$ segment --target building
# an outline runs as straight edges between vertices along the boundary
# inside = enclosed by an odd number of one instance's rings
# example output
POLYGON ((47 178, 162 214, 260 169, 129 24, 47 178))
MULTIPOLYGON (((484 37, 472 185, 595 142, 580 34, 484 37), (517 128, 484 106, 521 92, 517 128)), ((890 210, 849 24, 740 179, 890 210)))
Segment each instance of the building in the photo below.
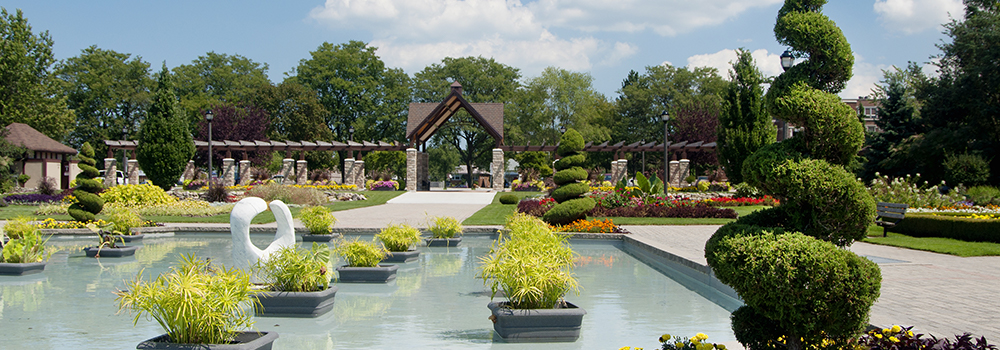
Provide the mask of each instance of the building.
POLYGON ((880 106, 878 100, 865 96, 854 99, 842 99, 842 101, 857 112, 859 112, 859 108, 863 108, 864 122, 865 131, 869 133, 879 132, 881 131, 874 122, 877 117, 877 113, 880 106))
POLYGON ((26 124, 18 123, 12 123, 6 127, 8 131, 6 140, 13 145, 26 148, 25 154, 14 161, 12 168, 16 174, 25 174, 31 177, 23 186, 27 188, 36 188, 41 181, 46 178, 52 178, 57 189, 65 189, 69 187, 69 183, 79 173, 78 160, 70 159, 79 152, 74 149, 50 138, 26 124))

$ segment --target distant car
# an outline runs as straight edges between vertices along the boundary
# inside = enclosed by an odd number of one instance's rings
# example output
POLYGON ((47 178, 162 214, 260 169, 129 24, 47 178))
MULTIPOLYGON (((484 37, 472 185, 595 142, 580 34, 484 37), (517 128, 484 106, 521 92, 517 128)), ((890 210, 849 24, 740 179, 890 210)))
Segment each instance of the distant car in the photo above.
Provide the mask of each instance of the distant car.
MULTIPOLYGON (((117 185, 120 185, 127 184, 127 179, 124 175, 122 171, 116 171, 116 181, 117 185)), ((99 170, 99 175, 101 178, 105 178, 106 171, 104 170, 99 170)))
POLYGON ((604 174, 604 180, 602 181, 606 181, 610 182, 612 179, 612 178, 611 174, 604 174))

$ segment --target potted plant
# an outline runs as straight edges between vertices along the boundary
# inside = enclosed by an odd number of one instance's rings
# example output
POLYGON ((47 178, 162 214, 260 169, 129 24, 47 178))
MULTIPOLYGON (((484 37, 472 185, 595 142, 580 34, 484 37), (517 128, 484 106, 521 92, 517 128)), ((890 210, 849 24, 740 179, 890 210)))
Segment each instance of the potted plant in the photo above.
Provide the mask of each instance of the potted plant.
POLYGON ((381 242, 388 252, 382 262, 403 263, 415 261, 419 258, 419 251, 411 248, 421 240, 421 234, 418 228, 405 224, 391 224, 375 235, 375 239, 381 242))
POLYGON ((120 237, 122 242, 126 243, 141 240, 145 235, 133 232, 133 228, 142 227, 144 221, 134 211, 126 209, 115 209, 109 216, 109 222, 114 225, 114 234, 120 237))
POLYGON ((397 265, 378 265, 388 252, 383 246, 377 244, 373 241, 362 241, 357 238, 349 241, 347 240, 341 241, 335 249, 336 253, 341 256, 347 261, 347 265, 336 268, 341 282, 361 282, 384 283, 396 278, 397 265))
MULTIPOLYGON (((110 232, 98 227, 93 222, 86 225, 91 231, 98 234, 99 242, 98 246, 94 247, 87 247, 83 249, 87 256, 96 258, 107 257, 120 257, 133 256, 140 246, 124 246, 124 236, 121 231, 115 230, 110 232)), ((105 227, 115 227, 113 223, 105 227)))
POLYGON ((551 341, 574 341, 578 338, 582 319, 586 311, 562 299, 568 291, 578 291, 578 284, 572 271, 575 254, 566 242, 566 238, 552 232, 551 228, 539 219, 522 213, 516 213, 507 220, 505 227, 510 234, 502 234, 492 246, 489 254, 481 259, 481 277, 491 290, 491 299, 501 290, 508 301, 488 303, 495 332, 504 339, 551 341))
POLYGON ((304 242, 329 242, 335 235, 332 234, 332 226, 338 221, 328 208, 320 206, 311 206, 303 209, 300 213, 300 219, 305 226, 309 230, 309 234, 305 234, 301 237, 304 242))
POLYGON ((167 333, 139 343, 138 349, 269 349, 278 335, 273 332, 241 331, 253 325, 253 317, 246 307, 256 301, 248 273, 235 268, 214 267, 206 260, 197 259, 193 254, 182 256, 181 266, 175 266, 152 281, 143 280, 141 271, 132 281, 126 281, 125 289, 115 292, 119 310, 127 310, 134 315, 134 325, 144 313, 158 322, 167 333))
POLYGON ((461 241, 461 237, 457 237, 462 234, 463 228, 460 222, 455 217, 435 217, 431 219, 431 225, 427 228, 432 234, 432 238, 427 239, 427 246, 432 247, 456 247, 461 241))
POLYGON ((277 251, 265 260, 259 260, 254 267, 254 272, 264 283, 266 290, 256 294, 257 301, 255 311, 257 316, 278 316, 285 317, 292 316, 317 317, 331 310, 338 287, 330 285, 331 274, 329 269, 330 251, 327 245, 323 245, 313 242, 310 250, 305 250, 294 247, 286 247, 277 251))
POLYGON ((53 251, 46 251, 45 243, 48 239, 43 239, 38 227, 31 224, 26 217, 17 217, 6 224, 3 228, 4 235, 10 240, 5 242, 0 240, 0 275, 23 275, 39 273, 44 270, 47 261, 53 251))

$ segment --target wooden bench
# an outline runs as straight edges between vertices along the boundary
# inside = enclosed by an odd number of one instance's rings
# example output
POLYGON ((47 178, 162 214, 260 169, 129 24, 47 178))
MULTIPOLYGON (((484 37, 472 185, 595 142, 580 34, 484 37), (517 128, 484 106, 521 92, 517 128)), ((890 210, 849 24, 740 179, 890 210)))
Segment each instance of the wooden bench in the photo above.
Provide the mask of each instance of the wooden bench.
POLYGON ((886 237, 888 228, 894 227, 899 222, 904 219, 905 213, 908 208, 907 204, 892 203, 884 202, 877 202, 876 209, 877 214, 875 223, 879 226, 883 228, 883 237, 886 237))

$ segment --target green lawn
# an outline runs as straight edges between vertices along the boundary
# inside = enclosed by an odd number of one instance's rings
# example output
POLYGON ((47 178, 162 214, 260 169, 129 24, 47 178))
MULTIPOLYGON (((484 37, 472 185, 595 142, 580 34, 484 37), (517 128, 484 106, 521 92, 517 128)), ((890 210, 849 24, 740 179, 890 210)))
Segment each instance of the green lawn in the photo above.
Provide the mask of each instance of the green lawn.
POLYGON ((519 200, 522 198, 541 195, 541 192, 519 191, 513 192, 502 192, 495 195, 493 202, 463 221, 463 225, 475 226, 490 225, 503 225, 507 217, 516 212, 517 204, 504 205, 499 202, 499 197, 506 194, 511 194, 518 196, 519 200))
MULTIPOLYGON (((497 195, 492 203, 465 220, 462 225, 503 225, 506 217, 516 212, 516 205, 504 205, 499 203, 499 195, 506 194, 513 194, 522 198, 542 194, 539 192, 506 192, 497 195)), ((612 222, 619 225, 721 225, 734 221, 731 219, 699 218, 700 219, 684 218, 641 218, 619 217, 600 217, 599 219, 612 219, 612 222)), ((733 207, 740 216, 768 207, 764 206, 745 206, 741 207, 733 207)))
POLYGON ((869 236, 862 242, 884 245, 900 247, 909 249, 920 250, 966 257, 979 256, 1000 256, 1000 244, 996 243, 982 242, 969 242, 947 238, 931 237, 913 237, 893 232, 889 232, 887 237, 882 237, 882 228, 873 225, 869 229, 869 236))

